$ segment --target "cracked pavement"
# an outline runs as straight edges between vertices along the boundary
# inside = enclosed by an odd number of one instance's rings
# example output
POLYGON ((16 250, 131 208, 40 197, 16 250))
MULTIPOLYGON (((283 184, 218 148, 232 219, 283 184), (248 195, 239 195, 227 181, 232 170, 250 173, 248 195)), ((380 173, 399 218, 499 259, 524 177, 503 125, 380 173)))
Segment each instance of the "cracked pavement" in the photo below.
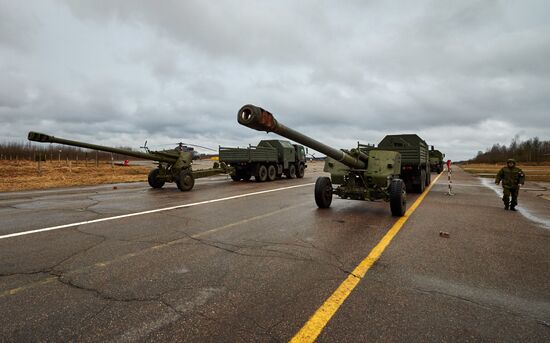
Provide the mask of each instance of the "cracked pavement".
MULTIPOLYGON (((331 210, 317 210, 313 200, 313 185, 288 190, 133 217, 117 219, 0 240, 0 341, 21 342, 45 341, 196 342, 287 342, 370 251, 394 223, 386 203, 334 200, 331 210)), ((474 177, 458 172, 456 176, 464 187, 455 186, 456 197, 445 197, 446 183, 440 181, 322 332, 319 341, 517 341, 548 341, 550 337, 549 231, 500 209, 500 201, 491 190, 465 185, 477 182, 474 177), (441 238, 438 231, 450 231, 450 239, 441 238)), ((280 180, 272 183, 234 182, 218 177, 197 180, 194 191, 183 193, 171 186, 154 191, 142 183, 84 187, 44 191, 0 194, 0 235, 219 198, 261 190, 315 182, 321 168, 312 167, 303 180, 280 180)), ((410 205, 417 195, 408 195, 410 205)))

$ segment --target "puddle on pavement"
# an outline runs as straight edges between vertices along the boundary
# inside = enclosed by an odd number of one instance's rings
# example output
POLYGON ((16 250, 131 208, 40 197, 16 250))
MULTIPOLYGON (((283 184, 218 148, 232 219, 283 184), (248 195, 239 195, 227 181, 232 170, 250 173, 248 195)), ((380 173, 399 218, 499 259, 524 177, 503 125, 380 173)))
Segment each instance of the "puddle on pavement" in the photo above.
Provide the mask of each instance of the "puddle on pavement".
MULTIPOLYGON (((550 218, 544 218, 530 210, 526 208, 522 205, 518 205, 517 209, 525 218, 533 222, 546 229, 550 229, 550 218)), ((483 178, 479 178, 481 184, 488 188, 492 189, 501 199, 503 195, 501 186, 496 186, 491 178, 491 180, 483 178)))

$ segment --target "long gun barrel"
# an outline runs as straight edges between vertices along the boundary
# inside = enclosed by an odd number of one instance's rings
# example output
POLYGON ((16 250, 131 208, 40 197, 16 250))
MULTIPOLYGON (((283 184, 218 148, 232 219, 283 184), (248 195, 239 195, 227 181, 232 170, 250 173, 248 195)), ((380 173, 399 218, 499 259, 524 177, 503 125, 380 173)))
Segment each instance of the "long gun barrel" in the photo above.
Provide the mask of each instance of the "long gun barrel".
POLYGON ((173 163, 176 161, 176 158, 166 156, 162 156, 156 153, 145 153, 133 151, 98 145, 82 142, 64 139, 41 133, 31 131, 28 134, 28 140, 33 141, 47 143, 55 143, 79 147, 125 155, 143 159, 152 160, 160 162, 173 163))
MULTIPOLYGON (((352 168, 361 169, 367 168, 365 162, 342 151, 331 147, 300 133, 281 124, 275 119, 271 113, 259 107, 250 104, 242 107, 238 113, 238 121, 240 124, 259 131, 273 132, 299 143, 309 147, 330 157, 352 168)), ((359 153, 361 157, 367 157, 363 153, 359 153)))

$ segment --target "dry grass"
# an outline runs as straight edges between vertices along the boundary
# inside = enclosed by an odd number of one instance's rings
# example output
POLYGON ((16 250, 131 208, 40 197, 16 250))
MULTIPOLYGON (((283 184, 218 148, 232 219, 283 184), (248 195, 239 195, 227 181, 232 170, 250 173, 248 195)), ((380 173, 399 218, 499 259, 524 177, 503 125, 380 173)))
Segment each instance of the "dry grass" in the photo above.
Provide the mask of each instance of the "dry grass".
POLYGON ((90 185, 127 182, 146 181, 151 167, 143 166, 117 166, 111 167, 110 163, 100 163, 97 168, 94 163, 88 163, 88 168, 82 161, 77 164, 73 161, 70 168, 65 162, 41 162, 41 173, 38 172, 37 162, 23 161, 0 161, 0 192, 28 190, 33 189, 42 189, 83 185, 90 185))
MULTIPOLYGON (((550 165, 538 165, 518 164, 517 166, 521 168, 524 172, 526 176, 526 181, 541 181, 550 182, 550 165)), ((504 164, 481 164, 464 164, 461 166, 464 171, 482 176, 490 176, 490 174, 494 177, 500 169, 506 165, 504 164)))
MULTIPOLYGON (((113 169, 110 163, 102 162, 96 168, 95 163, 89 162, 87 168, 85 162, 81 161, 77 164, 73 161, 70 168, 65 161, 41 162, 41 173, 38 172, 38 166, 37 162, 24 161, 10 161, 0 160, 0 192, 16 191, 76 186, 146 181, 149 171, 154 167, 154 163, 149 166, 140 165, 120 166, 115 165, 113 169)), ((193 169, 196 170, 211 168, 213 164, 213 160, 199 160, 193 162, 193 169)), ((308 162, 308 168, 305 172, 321 172, 324 166, 324 162, 308 162)), ((135 163, 139 162, 130 162, 130 164, 135 163)))

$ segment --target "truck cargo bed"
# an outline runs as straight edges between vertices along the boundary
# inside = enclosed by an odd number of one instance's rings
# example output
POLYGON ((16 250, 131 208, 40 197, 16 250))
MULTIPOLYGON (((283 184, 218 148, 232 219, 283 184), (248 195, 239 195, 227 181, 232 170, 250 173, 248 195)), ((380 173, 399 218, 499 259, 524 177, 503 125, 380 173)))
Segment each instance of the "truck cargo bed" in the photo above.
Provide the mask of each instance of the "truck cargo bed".
POLYGON ((219 147, 219 160, 223 162, 229 163, 252 162, 278 162, 278 154, 277 149, 273 148, 265 147, 232 148, 227 147, 219 147))

